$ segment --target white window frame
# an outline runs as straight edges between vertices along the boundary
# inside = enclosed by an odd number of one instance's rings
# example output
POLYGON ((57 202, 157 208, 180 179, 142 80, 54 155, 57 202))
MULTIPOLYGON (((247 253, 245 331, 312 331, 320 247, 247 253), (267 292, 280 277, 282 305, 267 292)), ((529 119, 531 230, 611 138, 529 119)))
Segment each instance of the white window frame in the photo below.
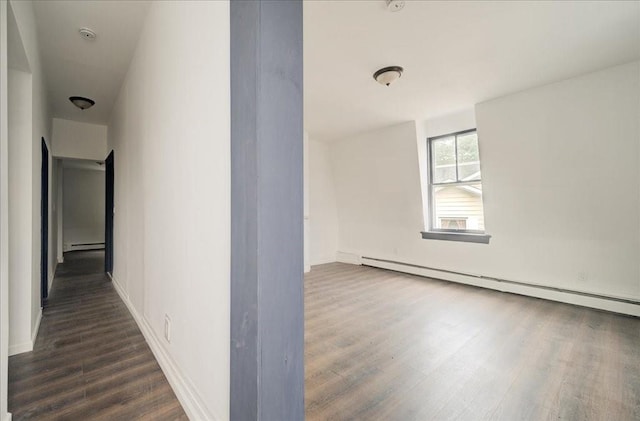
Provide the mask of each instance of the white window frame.
MULTIPOLYGON (((436 228, 436 223, 435 200, 434 189, 440 187, 456 187, 472 185, 482 182, 482 176, 476 179, 460 181, 458 173, 457 152, 458 137, 467 134, 477 132, 475 128, 427 138, 428 197, 428 207, 429 224, 428 231, 422 233, 423 239, 429 239, 470 242, 488 244, 491 236, 487 234, 484 230, 466 230, 436 228), (455 165, 456 173, 456 181, 439 183, 434 183, 434 166, 432 162, 433 154, 433 142, 447 137, 454 137, 454 144, 455 149, 454 154, 456 161, 455 165)), ((484 202, 483 204, 483 213, 484 211, 484 202)))

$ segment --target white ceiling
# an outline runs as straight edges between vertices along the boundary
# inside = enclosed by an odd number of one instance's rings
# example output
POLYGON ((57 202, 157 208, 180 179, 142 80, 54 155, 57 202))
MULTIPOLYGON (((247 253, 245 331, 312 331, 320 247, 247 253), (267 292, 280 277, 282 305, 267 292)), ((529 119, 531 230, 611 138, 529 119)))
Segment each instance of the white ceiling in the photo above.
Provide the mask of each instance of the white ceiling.
POLYGON ((11 7, 8 7, 7 26, 7 59, 8 67, 17 70, 25 72, 30 72, 30 67, 26 55, 16 20, 11 7))
POLYGON ((429 2, 407 1, 403 11, 392 13, 387 11, 383 0, 370 1, 305 1, 304 6, 304 65, 305 127, 313 138, 320 140, 334 140, 356 133, 409 120, 430 118, 470 107, 477 103, 510 93, 634 60, 640 58, 640 2, 573 2, 565 1, 543 2, 429 2), (381 86, 371 78, 375 70, 390 65, 399 65, 405 68, 404 76, 390 87, 381 86))
MULTIPOLYGON (((330 140, 408 120, 429 118, 469 107, 488 99, 640 58, 640 2, 435 2, 407 1, 404 10, 394 13, 387 11, 384 0, 358 1, 304 1, 305 127, 314 139, 330 140), (403 77, 389 88, 378 84, 372 78, 373 71, 390 65, 401 65, 406 69, 403 77)), ((55 1, 35 1, 36 18, 41 53, 54 117, 92 123, 106 124, 133 54, 150 3, 142 1, 55 1), (91 109, 80 111, 67 100, 72 95, 87 96, 97 102, 91 109), (94 41, 86 41, 78 33, 79 27, 89 27, 99 35, 94 41)))
POLYGON ((131 60, 149 4, 143 1, 55 1, 34 1, 39 44, 53 117, 91 123, 107 124, 110 114, 131 60), (95 100, 96 105, 90 109, 82 111, 78 109, 67 99, 71 96, 83 96, 95 100), (97 38, 92 41, 85 40, 78 32, 81 27, 88 27, 97 33, 97 38))

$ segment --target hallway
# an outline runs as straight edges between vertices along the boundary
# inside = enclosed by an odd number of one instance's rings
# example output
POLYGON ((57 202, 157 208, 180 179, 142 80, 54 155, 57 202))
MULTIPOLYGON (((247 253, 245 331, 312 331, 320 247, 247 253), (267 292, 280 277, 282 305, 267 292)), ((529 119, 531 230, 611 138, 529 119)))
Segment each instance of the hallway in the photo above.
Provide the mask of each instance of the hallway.
POLYGON ((34 351, 9 357, 9 411, 13 413, 13 420, 127 420, 131 419, 160 420, 186 420, 186 416, 134 320, 104 272, 104 251, 84 251, 65 254, 65 262, 58 266, 54 283, 45 307, 34 351))

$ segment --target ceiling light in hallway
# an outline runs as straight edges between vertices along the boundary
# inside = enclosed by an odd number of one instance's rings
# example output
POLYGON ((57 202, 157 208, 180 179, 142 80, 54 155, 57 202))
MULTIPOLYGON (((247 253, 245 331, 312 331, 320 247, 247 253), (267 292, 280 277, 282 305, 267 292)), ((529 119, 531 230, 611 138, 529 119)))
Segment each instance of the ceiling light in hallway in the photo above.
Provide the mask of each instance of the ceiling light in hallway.
POLYGON ((88 108, 92 107, 95 103, 96 102, 91 99, 87 98, 78 96, 73 96, 69 97, 69 99, 75 106, 82 110, 88 109, 88 108))
POLYGON ((380 69, 373 74, 373 78, 378 82, 383 85, 389 86, 393 82, 401 77, 403 72, 403 68, 399 66, 391 66, 380 69))

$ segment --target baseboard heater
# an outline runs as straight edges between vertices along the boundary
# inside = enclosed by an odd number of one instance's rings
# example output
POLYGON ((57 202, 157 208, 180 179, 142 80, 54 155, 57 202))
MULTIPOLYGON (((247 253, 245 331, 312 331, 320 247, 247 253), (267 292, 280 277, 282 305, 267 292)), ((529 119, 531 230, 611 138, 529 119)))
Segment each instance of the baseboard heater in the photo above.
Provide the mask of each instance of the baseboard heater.
MULTIPOLYGON (((556 292, 576 295, 586 297, 611 301, 640 306, 640 300, 631 299, 575 290, 553 287, 542 285, 504 279, 480 275, 466 273, 443 269, 384 259, 362 256, 362 265, 365 266, 380 268, 372 264, 366 264, 365 260, 404 266, 409 267, 460 276, 471 277, 501 283, 539 289, 556 292)), ((384 268, 388 270, 394 269, 384 268)))
POLYGON ((74 243, 65 245, 64 250, 65 251, 84 250, 88 250, 101 249, 105 248, 105 243, 103 242, 95 242, 93 243, 74 243))

